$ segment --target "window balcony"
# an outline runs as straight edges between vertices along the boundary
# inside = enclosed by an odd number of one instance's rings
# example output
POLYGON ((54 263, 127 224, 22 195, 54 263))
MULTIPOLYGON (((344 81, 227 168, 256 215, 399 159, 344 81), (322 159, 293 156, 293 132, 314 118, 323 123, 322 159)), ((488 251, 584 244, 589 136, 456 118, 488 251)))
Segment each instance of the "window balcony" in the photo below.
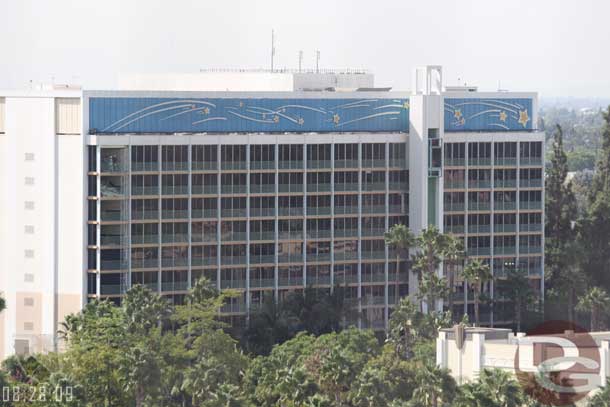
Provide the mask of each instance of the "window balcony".
POLYGON ((469 224, 468 227, 468 233, 476 233, 480 234, 485 233, 490 233, 491 227, 490 225, 479 225, 469 224))
POLYGON ((542 247, 540 246, 520 246, 519 249, 519 253, 522 254, 538 254, 542 253, 542 247))
POLYGON ((542 209, 542 202, 540 201, 521 201, 520 204, 520 209, 542 209))
POLYGON ((330 276, 309 276, 308 274, 306 282, 307 282, 308 287, 310 285, 317 286, 326 285, 330 285, 330 276))
POLYGON ((334 237, 354 237, 354 238, 358 237, 358 229, 335 229, 334 233, 334 237))
POLYGON ((497 210, 516 210, 517 204, 516 206, 516 202, 509 202, 495 201, 494 204, 494 209, 497 210))
POLYGON ((188 219, 189 217, 188 210, 162 210, 162 219, 188 219))
POLYGON ((408 169, 408 164, 406 159, 390 159, 389 162, 389 166, 392 168, 408 169))
POLYGON ((469 180, 468 183, 468 187, 471 188, 475 188, 482 189, 480 188, 486 189, 491 188, 491 181, 489 180, 469 180))
POLYGON ((389 205, 389 213, 392 214, 407 214, 408 212, 408 208, 404 208, 400 205, 389 205))
POLYGON ((517 164, 517 158, 515 157, 495 157, 494 160, 495 165, 500 166, 516 166, 517 164))
POLYGON ((327 192, 331 191, 331 184, 307 184, 307 191, 310 192, 327 192))
POLYGON ((188 171, 189 169, 189 163, 187 162, 182 162, 179 161, 175 162, 163 162, 162 165, 162 170, 165 171, 188 171))
POLYGON ((307 163, 307 168, 310 169, 322 169, 331 168, 332 162, 329 160, 308 160, 307 163))
POLYGON ((176 281, 174 282, 163 282, 161 287, 163 292, 180 291, 187 291, 188 289, 188 282, 186 281, 176 281))
POLYGON ((390 182, 389 185, 389 189, 392 191, 399 191, 408 192, 409 189, 408 184, 409 183, 394 182, 390 182))
POLYGON ((520 224, 519 226, 519 230, 522 232, 537 232, 542 231, 542 224, 536 223, 538 224, 520 224))
POLYGON ((281 207, 279 208, 278 209, 278 215, 281 216, 302 216, 303 214, 303 208, 301 207, 292 207, 294 208, 286 207, 281 207))
POLYGON ((458 234, 463 234, 465 230, 465 229, 464 225, 445 225, 444 227, 444 231, 449 233, 458 234))
POLYGON ((298 286, 302 286, 303 284, 303 277, 301 276, 290 276, 292 277, 284 278, 279 278, 278 282, 280 287, 298 286))
POLYGON ((247 168, 247 162, 245 161, 227 161, 221 163, 221 169, 224 170, 246 170, 247 168))
POLYGON ((354 274, 355 275, 335 275, 334 278, 334 283, 337 284, 341 285, 350 284, 357 284, 358 282, 358 276, 354 274))
POLYGON ((100 216, 101 221, 120 221, 127 220, 127 216, 120 210, 107 210, 105 211, 101 211, 101 218, 100 216))
POLYGON ((358 206, 335 206, 334 211, 335 211, 335 215, 350 214, 357 214, 358 212, 358 206))
POLYGON ((147 234, 143 235, 139 234, 135 235, 132 234, 131 239, 131 243, 134 244, 157 244, 159 240, 159 236, 157 234, 151 235, 153 234, 147 234))
POLYGON ((127 270, 128 268, 128 262, 125 260, 101 260, 101 270, 127 270))
POLYGON ((132 259, 131 261, 131 265, 132 269, 143 269, 158 268, 159 266, 159 259, 155 258, 149 258, 145 259, 132 259))
POLYGON ((138 196, 151 195, 159 195, 159 190, 158 186, 132 186, 131 191, 132 195, 138 196))
POLYGON ((128 171, 127 166, 123 163, 117 162, 103 161, 100 163, 100 167, 101 173, 121 173, 126 172, 128 171))
POLYGON ((274 193, 275 191, 275 184, 250 184, 250 193, 274 193))
POLYGON ((462 180, 448 180, 444 182, 444 188, 447 189, 464 189, 465 187, 465 182, 462 180))
POLYGON ((465 158, 445 158, 444 161, 445 166, 465 166, 465 158))
POLYGON ((494 187, 497 188, 516 188, 517 183, 517 179, 511 179, 501 180, 497 179, 495 180, 494 181, 494 187))
POLYGON ((540 157, 520 157, 520 165, 523 166, 541 166, 542 164, 542 158, 540 157))
POLYGON ((189 190, 188 186, 163 186, 162 189, 162 195, 188 195, 189 191, 189 190))
POLYGON ((331 213, 331 208, 329 207, 308 207, 307 210, 307 215, 330 215, 331 213))
POLYGON ((217 185, 207 185, 203 186, 199 185, 193 185, 191 189, 193 195, 214 195, 218 194, 218 189, 217 185))
POLYGON ((445 212, 460 212, 465 210, 465 204, 463 203, 446 203, 445 202, 444 207, 445 212))
POLYGON ((102 284, 100 287, 101 291, 100 294, 103 295, 120 295, 125 294, 127 290, 127 286, 126 285, 118 284, 102 284))
POLYGON ((208 171, 217 170, 218 168, 218 163, 215 161, 193 161, 191 164, 193 172, 194 171, 208 171))
POLYGON ((307 235, 309 239, 321 239, 330 238, 331 236, 331 230, 314 230, 308 229, 307 231, 307 235))
POLYGON ((283 231, 279 230, 278 235, 279 240, 302 240, 303 238, 303 231, 283 231))
POLYGON ((247 239, 247 233, 245 232, 230 232, 223 234, 221 237, 222 241, 246 241, 247 239))
POLYGON ((218 216, 218 211, 215 209, 192 209, 191 213, 191 217, 195 219, 216 219, 218 216))
POLYGON ((200 234, 192 234, 192 242, 195 243, 199 243, 203 242, 210 243, 217 242, 217 237, 216 233, 207 233, 202 235, 200 234))
POLYGON ((345 252, 339 252, 335 251, 334 256, 335 261, 343 261, 358 260, 358 253, 357 251, 345 252))
POLYGON ((487 157, 483 157, 479 158, 469 158, 468 161, 468 165, 471 166, 491 166, 491 158, 487 157))
POLYGON ((358 168, 359 166, 359 161, 357 160, 335 160, 334 164, 336 169, 337 168, 358 168))
POLYGON ((491 252, 491 248, 489 247, 471 247, 473 248, 468 248, 467 251, 468 256, 489 256, 491 252))
POLYGON ((275 280, 274 278, 266 279, 252 279, 251 277, 250 284, 250 288, 274 288, 275 286, 275 280))
POLYGON ((253 264, 274 264, 275 262, 275 255, 250 255, 250 263, 253 264))
POLYGON ((221 280, 221 289, 242 289, 246 287, 246 280, 244 279, 235 279, 233 280, 221 280))
POLYGON ((362 282, 363 284, 370 283, 384 283, 385 281, 385 274, 383 273, 375 273, 371 274, 363 273, 361 279, 362 277, 362 282))
POLYGON ((302 160, 291 160, 289 161, 278 161, 278 168, 281 169, 302 169, 304 168, 303 164, 304 164, 302 160))
POLYGON ((516 246, 497 246, 495 247, 494 248, 494 254, 497 255, 512 255, 516 254, 516 246))
POLYGON ((386 229, 382 228, 363 228, 361 232, 363 236, 368 236, 366 237, 375 236, 383 237, 386 231, 386 229))
POLYGON ((302 263, 303 261, 303 255, 301 254, 282 254, 278 256, 278 262, 281 263, 302 263))
POLYGON ((275 209, 273 208, 250 208, 250 216, 253 217, 274 217, 275 215, 275 209))
POLYGON ((216 256, 207 256, 205 257, 193 257, 191 260, 191 265, 195 267, 200 266, 213 266, 217 265, 217 260, 218 260, 216 256))
POLYGON ((385 191, 386 187, 385 183, 381 182, 377 182, 379 183, 363 183, 362 186, 362 190, 365 191, 385 191))
POLYGON ((542 188, 543 184, 543 180, 541 179, 521 179, 520 182, 520 187, 523 188, 542 188))
POLYGON ((279 184, 278 187, 278 191, 281 193, 290 193, 303 192, 303 184, 279 184))
POLYGON ((175 234, 171 233, 169 234, 165 233, 167 234, 162 234, 162 243, 188 243, 189 239, 188 234, 184 233, 175 234))
POLYGON ((247 208, 243 208, 223 209, 225 208, 221 209, 221 217, 223 218, 227 218, 246 217, 247 215, 247 208))
POLYGON ((184 267, 188 266, 188 258, 163 258, 162 261, 162 267, 184 267))
POLYGON ((491 203, 489 202, 469 202, 468 204, 469 210, 474 211, 487 211, 491 210, 491 203))
POLYGON ((247 264, 247 260, 246 256, 222 256, 221 259, 221 265, 245 265, 247 264))
POLYGON ((275 169, 275 161, 250 161, 250 169, 253 170, 268 170, 275 169))
POLYGON ((517 228, 517 224, 495 224, 494 227, 494 232, 499 233, 512 233, 516 232, 517 228))
POLYGON ((365 214, 385 214, 385 205, 363 205, 362 208, 362 213, 365 214))
POLYGON ((250 240, 253 241, 271 241, 275 240, 275 232, 271 231, 263 232, 252 232, 251 230, 250 235, 250 240))
POLYGON ((136 162, 132 161, 131 164, 131 171, 134 172, 154 172, 159 171, 159 163, 157 162, 136 162))
POLYGON ((307 262, 329 262, 331 261, 331 257, 330 253, 318 253, 316 254, 307 254, 307 262))
POLYGON ((385 253, 385 251, 362 251, 361 255, 362 259, 384 259, 386 258, 385 253))
POLYGON ((384 159, 363 159, 362 162, 362 167, 365 168, 385 168, 386 166, 386 160, 384 159))
POLYGON ((385 304, 385 296, 373 296, 365 295, 362 299, 362 306, 383 305, 385 304))
POLYGON ((247 193, 247 185, 243 184, 245 185, 222 185, 221 188, 221 193, 224 194, 243 194, 247 193))
POLYGON ((334 190, 338 192, 347 191, 358 191, 358 183, 335 183, 334 186, 334 190))

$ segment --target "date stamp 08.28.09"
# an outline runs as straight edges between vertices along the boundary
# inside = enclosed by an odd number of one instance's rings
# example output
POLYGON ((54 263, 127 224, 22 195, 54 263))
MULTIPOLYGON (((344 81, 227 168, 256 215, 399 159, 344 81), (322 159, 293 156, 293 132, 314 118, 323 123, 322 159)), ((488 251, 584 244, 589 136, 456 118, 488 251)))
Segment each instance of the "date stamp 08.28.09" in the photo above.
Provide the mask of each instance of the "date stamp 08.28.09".
POLYGON ((32 386, 26 386, 22 387, 18 386, 2 386, 1 391, 0 400, 4 402, 53 402, 57 403, 66 402, 70 402, 74 400, 74 392, 72 386, 60 386, 50 387, 40 386, 36 387, 32 386))

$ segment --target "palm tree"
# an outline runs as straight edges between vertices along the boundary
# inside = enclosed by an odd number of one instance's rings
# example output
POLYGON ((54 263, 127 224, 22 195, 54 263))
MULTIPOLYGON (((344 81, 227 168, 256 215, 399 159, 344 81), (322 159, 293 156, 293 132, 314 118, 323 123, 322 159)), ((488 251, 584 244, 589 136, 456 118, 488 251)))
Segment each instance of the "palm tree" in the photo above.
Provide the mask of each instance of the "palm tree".
POLYGON ((525 401, 525 397, 519 384, 510 373, 497 369, 486 369, 481 372, 477 381, 470 382, 460 387, 458 396, 453 404, 457 407, 485 407, 490 406, 513 407, 521 407, 525 401))
POLYGON ((457 389, 456 383, 447 370, 441 369, 431 364, 426 363, 417 371, 415 379, 418 387, 414 390, 412 398, 409 405, 421 407, 437 407, 445 404, 453 399, 456 393, 457 389))
POLYGON ((473 288, 474 292, 475 323, 475 326, 479 326, 479 300, 482 289, 482 285, 491 279, 492 277, 489 266, 481 261, 480 259, 474 259, 467 264, 462 272, 462 278, 473 288))
POLYGON ((517 331, 521 332, 522 313, 523 309, 533 303, 535 299, 534 294, 529 282, 526 272, 520 269, 512 269, 507 272, 506 279, 500 280, 499 289, 505 295, 508 300, 512 301, 514 306, 515 318, 517 325, 517 331))
POLYGON ((593 287, 585 296, 580 299, 576 307, 580 312, 590 312, 591 319, 591 323, 590 327, 591 331, 600 331, 606 323, 602 323, 602 319, 608 316, 610 309, 610 298, 604 289, 597 287, 593 287))
POLYGON ((457 265, 464 259, 465 255, 464 245, 462 239, 452 235, 448 235, 448 241, 443 256, 447 266, 446 270, 447 274, 448 285, 450 289, 448 300, 448 308, 453 314, 453 292, 455 281, 455 270, 457 265))
POLYGON ((606 382, 606 386, 592 397, 589 402, 588 407, 610 407, 610 381, 606 382))
POLYGON ((393 248, 396 252, 396 261, 395 280, 398 285, 401 252, 405 252, 408 259, 408 250, 414 246, 415 246, 416 240, 414 235, 407 226, 400 224, 395 224, 385 233, 384 237, 386 245, 393 248))

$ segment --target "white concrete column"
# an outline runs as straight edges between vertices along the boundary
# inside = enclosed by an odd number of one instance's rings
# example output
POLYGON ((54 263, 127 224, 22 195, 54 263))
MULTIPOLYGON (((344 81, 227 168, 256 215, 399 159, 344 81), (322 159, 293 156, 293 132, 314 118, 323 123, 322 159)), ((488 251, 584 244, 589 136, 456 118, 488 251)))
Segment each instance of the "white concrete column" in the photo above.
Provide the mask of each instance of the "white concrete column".
POLYGON ((448 368, 447 353, 447 332, 440 331, 437 338, 436 345, 436 363, 438 367, 443 368, 448 368))
POLYGON ((610 340, 602 340, 600 346, 599 353, 600 351, 600 383, 602 387, 606 386, 608 378, 610 377, 610 340))
POLYGON ((483 355, 483 349, 485 342, 485 335, 482 333, 472 333, 472 342, 473 346, 472 357, 472 369, 473 377, 477 377, 482 369, 483 355))

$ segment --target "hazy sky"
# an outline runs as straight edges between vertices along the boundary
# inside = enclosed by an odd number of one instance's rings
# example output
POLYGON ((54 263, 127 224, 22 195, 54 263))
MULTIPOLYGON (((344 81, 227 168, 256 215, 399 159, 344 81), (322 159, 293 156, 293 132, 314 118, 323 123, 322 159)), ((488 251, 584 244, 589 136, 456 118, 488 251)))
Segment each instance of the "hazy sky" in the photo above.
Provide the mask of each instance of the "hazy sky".
POLYGON ((25 87, 28 82, 77 82, 88 88, 114 88, 120 72, 195 72, 204 67, 269 67, 271 28, 276 30, 276 67, 298 67, 298 50, 304 50, 304 67, 315 67, 315 49, 321 50, 321 68, 364 67, 376 73, 377 85, 409 90, 412 67, 429 63, 443 65, 445 84, 457 84, 458 77, 485 90, 505 89, 538 91, 544 96, 585 96, 610 97, 610 2, 606 0, 417 0, 268 0, 164 0, 0 0, 0 88, 25 87))

